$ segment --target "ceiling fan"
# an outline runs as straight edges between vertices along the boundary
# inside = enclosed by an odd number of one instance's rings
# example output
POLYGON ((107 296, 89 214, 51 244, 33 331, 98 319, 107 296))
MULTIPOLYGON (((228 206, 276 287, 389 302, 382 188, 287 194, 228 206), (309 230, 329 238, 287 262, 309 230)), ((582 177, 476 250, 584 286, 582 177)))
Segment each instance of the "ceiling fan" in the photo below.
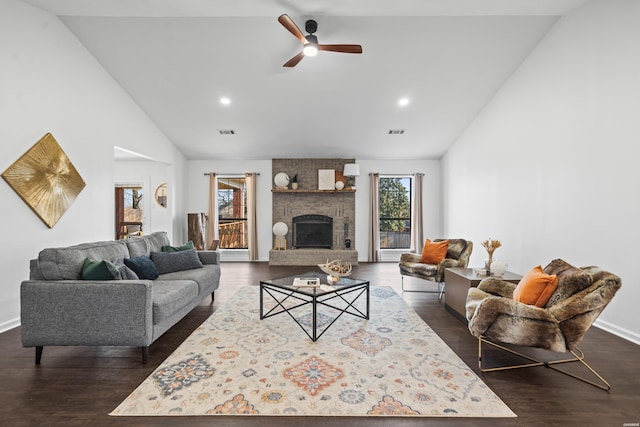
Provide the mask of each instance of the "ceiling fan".
POLYGON ((305 30, 309 33, 306 37, 299 28, 287 14, 283 14, 277 20, 303 44, 303 50, 284 64, 283 67, 293 67, 297 65, 304 56, 315 56, 319 50, 357 54, 362 54, 362 46, 354 44, 319 44, 317 38, 314 34, 317 30, 317 22, 314 20, 307 20, 305 24, 305 30))

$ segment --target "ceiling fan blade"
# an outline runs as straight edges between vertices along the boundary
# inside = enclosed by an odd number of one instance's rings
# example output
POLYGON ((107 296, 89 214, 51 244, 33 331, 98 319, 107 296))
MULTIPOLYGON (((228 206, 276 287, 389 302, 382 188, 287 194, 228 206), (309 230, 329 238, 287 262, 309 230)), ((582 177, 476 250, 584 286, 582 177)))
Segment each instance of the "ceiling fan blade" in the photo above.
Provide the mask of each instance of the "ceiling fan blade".
POLYGON ((279 22, 290 32, 298 39, 304 44, 307 43, 306 39, 303 33, 299 28, 288 15, 284 14, 277 18, 279 22))
POLYGON ((284 67, 293 67, 297 65, 305 55, 303 54, 305 53, 301 52, 299 53, 293 57, 282 66, 284 67))
POLYGON ((318 47, 319 50, 345 53, 362 54, 362 46, 353 44, 319 44, 318 47))

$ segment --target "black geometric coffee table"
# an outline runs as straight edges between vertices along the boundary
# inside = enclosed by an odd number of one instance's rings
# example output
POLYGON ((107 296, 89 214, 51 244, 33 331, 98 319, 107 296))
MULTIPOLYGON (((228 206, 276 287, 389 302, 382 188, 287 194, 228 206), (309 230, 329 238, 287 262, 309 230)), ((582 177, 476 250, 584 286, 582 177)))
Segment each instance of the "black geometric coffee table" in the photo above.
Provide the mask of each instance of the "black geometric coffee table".
POLYGON ((345 313, 364 319, 369 319, 369 281, 343 277, 336 283, 330 285, 332 289, 324 289, 320 287, 293 287, 294 278, 319 279, 322 284, 327 284, 327 275, 319 272, 310 272, 281 278, 260 281, 260 320, 286 312, 303 330, 312 341, 317 341, 335 321, 345 313), (318 306, 325 306, 337 311, 338 315, 322 330, 318 332, 318 306), (303 326, 293 313, 293 310, 310 304, 312 313, 312 322, 311 333, 303 326), (353 305, 363 294, 366 298, 366 309, 364 313, 353 305), (264 300, 265 293, 277 304, 265 313, 264 300), (335 306, 338 302, 342 306, 335 306))

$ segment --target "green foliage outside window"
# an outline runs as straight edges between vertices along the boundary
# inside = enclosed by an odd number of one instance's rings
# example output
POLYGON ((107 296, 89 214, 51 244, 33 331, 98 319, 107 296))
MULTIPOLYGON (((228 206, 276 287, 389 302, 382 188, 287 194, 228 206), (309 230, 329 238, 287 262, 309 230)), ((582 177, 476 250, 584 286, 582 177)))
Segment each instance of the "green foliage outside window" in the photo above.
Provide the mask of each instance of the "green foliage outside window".
POLYGON ((405 232, 410 230, 411 222, 411 202, 410 197, 411 187, 410 178, 380 178, 379 198, 380 226, 380 231, 388 231, 405 232))

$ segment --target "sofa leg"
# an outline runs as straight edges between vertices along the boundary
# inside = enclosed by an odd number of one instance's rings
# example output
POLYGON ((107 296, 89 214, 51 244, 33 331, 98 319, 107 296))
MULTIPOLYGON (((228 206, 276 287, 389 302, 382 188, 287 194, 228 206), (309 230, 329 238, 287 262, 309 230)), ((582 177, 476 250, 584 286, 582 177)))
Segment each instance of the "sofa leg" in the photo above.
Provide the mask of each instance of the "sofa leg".
POLYGON ((36 365, 40 365, 43 351, 43 346, 36 346, 35 349, 35 361, 36 365))
POLYGON ((212 292, 211 295, 211 304, 213 304, 215 300, 215 292, 212 292))
POLYGON ((144 346, 146 347, 142 347, 142 360, 143 364, 147 363, 149 354, 149 346, 144 346))

